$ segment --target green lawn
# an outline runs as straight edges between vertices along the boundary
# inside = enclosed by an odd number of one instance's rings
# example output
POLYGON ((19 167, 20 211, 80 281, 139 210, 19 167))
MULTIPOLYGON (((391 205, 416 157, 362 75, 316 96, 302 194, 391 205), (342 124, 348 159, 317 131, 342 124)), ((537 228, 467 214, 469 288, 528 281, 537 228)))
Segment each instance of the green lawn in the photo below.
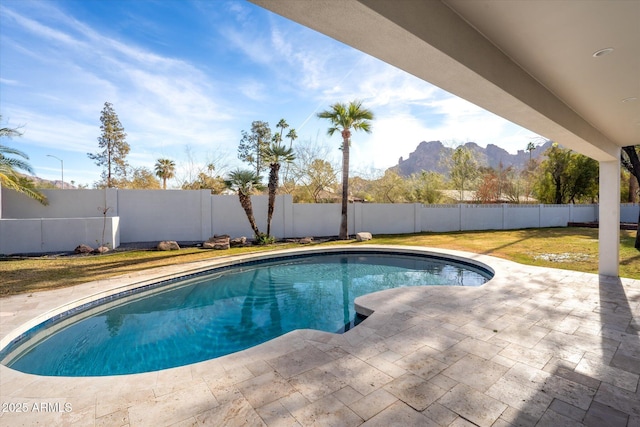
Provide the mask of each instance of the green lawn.
MULTIPOLYGON (((598 252, 597 229, 583 228, 550 228, 520 230, 439 233, 424 233, 405 235, 376 235, 370 243, 394 245, 413 245, 460 250, 500 257, 524 264, 596 273, 598 268, 598 252)), ((140 250, 76 257, 37 257, 17 259, 10 258, 0 261, 0 296, 4 296, 64 287, 150 268, 207 259, 234 254, 296 247, 295 243, 262 247, 235 248, 228 251, 216 251, 188 248, 170 252, 144 251, 140 250)), ((634 248, 635 231, 621 231, 620 264, 620 276, 640 279, 640 252, 634 248)), ((342 241, 322 243, 328 245, 349 243, 342 241)))

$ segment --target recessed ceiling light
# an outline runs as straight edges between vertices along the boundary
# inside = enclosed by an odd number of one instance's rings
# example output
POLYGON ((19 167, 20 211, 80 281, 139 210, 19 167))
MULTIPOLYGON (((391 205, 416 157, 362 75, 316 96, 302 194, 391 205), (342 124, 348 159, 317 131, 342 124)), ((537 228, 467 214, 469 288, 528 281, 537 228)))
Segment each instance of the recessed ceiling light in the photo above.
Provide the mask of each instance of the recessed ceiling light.
POLYGON ((601 49, 593 53, 592 57, 601 57, 610 54, 615 49, 610 47, 608 48, 601 49))
POLYGON ((637 101, 638 98, 636 97, 630 97, 623 99, 622 102, 625 103, 636 101, 637 101))

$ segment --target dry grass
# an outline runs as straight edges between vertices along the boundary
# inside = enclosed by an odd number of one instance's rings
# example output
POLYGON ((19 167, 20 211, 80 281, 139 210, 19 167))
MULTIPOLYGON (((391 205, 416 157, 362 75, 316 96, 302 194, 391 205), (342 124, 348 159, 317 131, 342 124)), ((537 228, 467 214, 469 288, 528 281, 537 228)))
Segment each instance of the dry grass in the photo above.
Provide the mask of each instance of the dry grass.
MULTIPOLYGON (((377 236, 374 242, 385 244, 402 244, 426 246, 459 250, 495 256, 528 265, 556 268, 594 273, 598 273, 598 230, 590 228, 548 228, 546 229, 534 229, 499 231, 440 233, 424 233, 415 235, 377 236)), ((634 248, 635 231, 622 230, 620 242, 620 275, 624 277, 640 279, 640 252, 634 248)))
MULTIPOLYGON (((394 245, 410 245, 452 249, 485 254, 503 258, 524 264, 596 273, 598 268, 598 251, 597 230, 586 228, 552 228, 548 229, 442 233, 425 233, 406 235, 391 235, 375 236, 372 243, 394 245)), ((0 296, 4 296, 64 287, 152 268, 207 259, 233 254, 296 247, 292 244, 261 247, 234 248, 228 251, 211 251, 194 248, 182 249, 176 252, 165 252, 137 250, 100 255, 72 257, 65 256, 57 257, 8 258, 0 262, 0 296)), ((621 231, 620 276, 640 279, 640 253, 634 247, 635 231, 621 231)), ((323 244, 334 244, 346 242, 331 242, 323 244)))

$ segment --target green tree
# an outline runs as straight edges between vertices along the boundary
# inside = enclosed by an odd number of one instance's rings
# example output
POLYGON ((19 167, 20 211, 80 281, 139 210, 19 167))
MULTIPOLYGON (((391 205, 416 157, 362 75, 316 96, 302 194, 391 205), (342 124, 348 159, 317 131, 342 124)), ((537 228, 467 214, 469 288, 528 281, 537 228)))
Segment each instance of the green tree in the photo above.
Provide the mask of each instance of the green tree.
POLYGON ((238 149, 238 158, 243 161, 253 166, 256 175, 259 177, 264 168, 264 151, 272 140, 272 133, 268 123, 261 121, 253 121, 250 133, 242 130, 242 137, 238 149))
POLYGON ((349 163, 351 136, 351 128, 355 131, 361 130, 367 133, 371 133, 371 122, 374 118, 373 112, 363 107, 362 102, 357 100, 349 103, 348 105, 343 103, 336 103, 330 106, 330 109, 318 113, 316 117, 329 120, 331 124, 328 130, 328 135, 331 136, 336 132, 340 132, 342 139, 342 144, 341 148, 343 153, 342 170, 342 195, 341 222, 339 234, 340 239, 348 239, 348 206, 349 184, 349 163))
POLYGON ((131 189, 160 189, 160 183, 154 174, 149 168, 143 167, 136 168, 132 168, 129 174, 129 178, 123 181, 119 181, 122 188, 131 189))
POLYGON ((353 202, 356 200, 360 200, 370 202, 376 202, 375 197, 372 193, 373 187, 372 181, 362 176, 355 176, 349 179, 349 192, 350 194, 349 199, 353 202))
MULTIPOLYGON (((622 164, 636 179, 640 184, 640 144, 635 146, 628 146, 622 148, 621 158, 622 164)), ((638 226, 636 234, 636 238, 634 247, 640 251, 640 213, 639 211, 638 226)))
MULTIPOLYGON (((27 154, 19 150, 0 144, 0 185, 18 192, 36 200, 44 205, 48 204, 46 197, 39 191, 35 187, 32 181, 22 175, 19 171, 23 171, 33 175, 34 171, 28 162, 29 158, 27 154)), ((4 127, 0 129, 0 138, 7 138, 18 137, 23 134, 15 128, 4 127)), ((1 122, 2 116, 0 117, 1 122)))
POLYGON ((164 158, 158 159, 155 165, 155 172, 156 176, 162 179, 163 183, 163 189, 166 189, 166 181, 174 177, 175 175, 175 166, 176 168, 175 162, 169 159, 164 158))
POLYGON ((130 150, 130 146, 126 141, 126 134, 111 103, 105 102, 100 118, 102 135, 98 138, 99 148, 103 150, 95 154, 87 153, 88 157, 95 161, 96 165, 103 167, 102 178, 102 185, 110 188, 118 184, 119 181, 126 181, 128 165, 126 158, 130 150))
POLYGON ((530 152, 529 153, 529 162, 531 162, 533 161, 532 156, 532 152, 536 149, 536 145, 532 142, 530 142, 527 144, 526 151, 530 152))
POLYGON ((540 172, 535 186, 535 190, 538 200, 543 203, 561 204, 595 200, 598 193, 598 177, 599 171, 597 161, 567 149, 563 149, 556 143, 543 154, 547 157, 540 165, 540 172))
POLYGON ((413 174, 410 179, 410 193, 408 200, 413 202, 417 202, 425 204, 436 204, 441 202, 443 197, 441 190, 444 188, 444 177, 439 173, 432 171, 422 171, 418 174, 413 174))
POLYGON ((288 137, 290 141, 289 148, 292 148, 293 141, 297 139, 298 137, 296 130, 292 128, 293 129, 290 129, 286 136, 287 139, 288 137))
POLYGON ((279 121, 276 125, 276 126, 279 130, 273 137, 273 142, 274 142, 279 145, 282 143, 283 139, 283 133, 285 129, 289 128, 288 124, 284 118, 283 118, 279 120, 279 121))
POLYGON ((463 146, 459 146, 454 151, 450 160, 450 179, 455 189, 459 191, 459 199, 461 202, 465 200, 464 191, 470 189, 473 183, 479 174, 478 165, 470 150, 463 146))
POLYGON ((335 188, 327 188, 334 185, 336 181, 335 167, 327 161, 331 156, 332 150, 325 144, 320 144, 316 139, 315 143, 309 139, 303 144, 299 144, 294 147, 295 161, 287 165, 290 169, 289 181, 285 180, 286 190, 288 194, 292 194, 296 203, 325 202, 327 198, 321 193, 325 190, 332 192, 335 188), (325 181, 324 174, 328 168, 331 170, 333 178, 325 181), (330 184, 324 185, 329 180, 330 184))
POLYGON ((408 181, 399 175, 396 171, 390 169, 385 171, 384 175, 372 182, 371 193, 374 202, 381 203, 402 203, 408 201, 407 196, 409 192, 407 189, 408 187, 408 181))
MULTIPOLYGON (((271 237, 271 224, 274 210, 275 200, 279 179, 279 171, 281 167, 281 162, 291 163, 295 158, 292 149, 284 146, 274 140, 270 146, 265 149, 264 154, 265 160, 269 162, 270 170, 268 184, 268 204, 267 227, 267 237, 271 237)), ((284 122, 284 118, 281 122, 284 122)))
MULTIPOLYGON (((291 128, 285 137, 289 139, 289 147, 292 151, 293 149, 293 143, 298 137, 298 136, 295 129, 291 128)), ((287 163, 287 164, 284 177, 284 182, 285 186, 286 186, 289 180, 289 175, 290 163, 287 163)), ((288 189, 285 190, 288 191, 288 189)))
POLYGON ((203 172, 199 172, 196 178, 191 182, 184 182, 181 187, 182 189, 187 190, 196 190, 207 189, 211 191, 211 194, 222 194, 227 187, 224 180, 219 176, 215 176, 209 175, 203 172))
POLYGON ((304 177, 300 177, 303 183, 303 187, 314 203, 320 203, 324 200, 322 196, 324 192, 331 191, 337 182, 336 172, 328 161, 321 159, 314 159, 306 169, 304 177))
POLYGON ((229 173, 228 177, 225 181, 226 186, 233 191, 237 192, 241 206, 244 210, 251 227, 257 240, 260 240, 262 236, 257 226, 253 212, 251 200, 250 196, 256 191, 261 191, 263 187, 260 182, 260 178, 253 170, 243 170, 237 169, 229 173))

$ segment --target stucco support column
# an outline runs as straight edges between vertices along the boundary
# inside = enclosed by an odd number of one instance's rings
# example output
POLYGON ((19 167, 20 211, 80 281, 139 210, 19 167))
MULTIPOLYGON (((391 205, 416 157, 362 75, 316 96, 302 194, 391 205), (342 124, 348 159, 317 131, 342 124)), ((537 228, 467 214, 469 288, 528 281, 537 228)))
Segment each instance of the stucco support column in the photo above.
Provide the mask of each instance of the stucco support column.
POLYGON ((615 161, 601 161, 599 173, 599 272, 600 276, 608 276, 619 277, 619 253, 620 229, 620 147, 617 151, 617 156, 615 161))

